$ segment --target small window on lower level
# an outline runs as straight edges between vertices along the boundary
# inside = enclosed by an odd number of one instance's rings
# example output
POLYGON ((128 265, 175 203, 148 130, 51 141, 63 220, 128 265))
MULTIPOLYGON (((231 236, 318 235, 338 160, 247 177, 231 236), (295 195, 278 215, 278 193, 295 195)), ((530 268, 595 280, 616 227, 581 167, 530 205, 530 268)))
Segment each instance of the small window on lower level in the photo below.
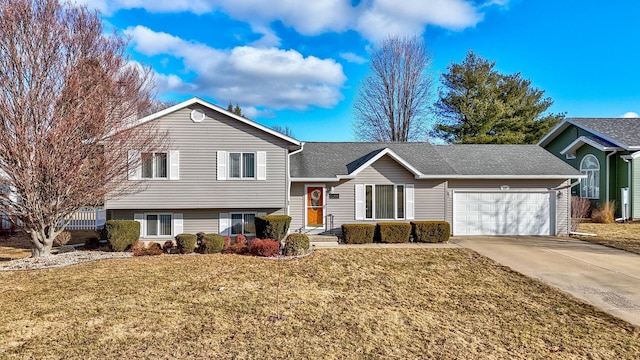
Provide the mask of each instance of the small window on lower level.
POLYGON ((231 235, 236 235, 240 234, 249 235, 253 235, 256 233, 255 224, 255 213, 231 213, 231 235))
POLYGON ((146 222, 146 236, 150 237, 157 236, 172 236, 172 214, 146 214, 145 218, 146 222))

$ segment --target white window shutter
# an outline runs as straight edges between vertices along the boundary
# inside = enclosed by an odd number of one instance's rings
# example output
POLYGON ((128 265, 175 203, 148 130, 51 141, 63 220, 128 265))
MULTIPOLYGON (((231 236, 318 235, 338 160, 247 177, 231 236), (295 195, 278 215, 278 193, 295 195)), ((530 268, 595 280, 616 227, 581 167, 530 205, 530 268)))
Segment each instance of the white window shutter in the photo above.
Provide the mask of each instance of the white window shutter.
POLYGON ((364 200, 365 196, 365 189, 364 184, 355 184, 355 220, 364 220, 365 210, 365 204, 364 200))
POLYGON ((220 213, 219 216, 219 234, 224 235, 230 235, 230 217, 229 213, 220 213))
POLYGON ((257 180, 266 180, 266 152, 264 151, 258 151, 257 154, 257 180))
POLYGON ((144 214, 134 214, 134 220, 140 223, 140 236, 141 238, 145 236, 145 227, 144 214))
POLYGON ((406 206, 405 217, 408 220, 413 220, 415 216, 414 188, 414 184, 406 184, 405 187, 405 202, 406 206))
POLYGON ((128 175, 128 180, 137 180, 141 178, 141 171, 140 152, 135 150, 128 150, 128 168, 129 166, 128 175))
POLYGON ((172 234, 174 237, 179 234, 181 234, 184 232, 183 219, 183 214, 181 213, 173 213, 172 216, 172 220, 173 224, 172 228, 173 232, 172 234))
POLYGON ((217 151, 217 180, 226 180, 227 178, 227 152, 225 151, 217 151))
POLYGON ((172 180, 179 180, 180 176, 179 173, 179 151, 175 150, 169 152, 169 179, 172 180))

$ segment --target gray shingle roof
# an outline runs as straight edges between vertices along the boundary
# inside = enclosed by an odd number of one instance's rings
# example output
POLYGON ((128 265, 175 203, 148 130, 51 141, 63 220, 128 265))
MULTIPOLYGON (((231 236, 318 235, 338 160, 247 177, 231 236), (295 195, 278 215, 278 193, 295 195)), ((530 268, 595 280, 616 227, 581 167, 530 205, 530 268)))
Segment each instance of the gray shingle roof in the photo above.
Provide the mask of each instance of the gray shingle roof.
POLYGON ((626 147, 635 147, 640 146, 640 118, 569 118, 568 121, 574 124, 589 130, 594 131, 603 135, 609 139, 626 147))
POLYGON ((332 142, 309 142, 304 144, 304 150, 291 156, 291 176, 295 178, 331 178, 341 175, 348 175, 387 148, 392 151, 424 175, 451 176, 568 176, 579 175, 579 172, 537 145, 432 145, 428 143, 376 143, 332 142))

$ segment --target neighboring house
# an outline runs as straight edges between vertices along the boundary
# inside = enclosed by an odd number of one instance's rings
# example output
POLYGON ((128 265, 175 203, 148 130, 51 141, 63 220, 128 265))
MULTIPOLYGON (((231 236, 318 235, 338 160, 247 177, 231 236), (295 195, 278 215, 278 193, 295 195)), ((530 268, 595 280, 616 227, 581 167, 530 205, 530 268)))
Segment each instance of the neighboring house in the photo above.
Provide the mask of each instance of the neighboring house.
POLYGON ((339 233, 342 223, 374 223, 382 221, 445 220, 451 223, 454 235, 489 234, 554 235, 568 233, 570 179, 583 177, 580 173, 538 146, 516 145, 431 145, 427 143, 378 143, 300 142, 200 99, 194 98, 142 119, 142 123, 154 121, 160 130, 168 130, 173 145, 171 149, 153 154, 138 154, 133 148, 129 156, 142 158, 142 166, 129 172, 129 181, 144 181, 148 187, 142 192, 105 202, 109 219, 131 219, 141 222, 143 239, 166 239, 181 233, 212 232, 230 235, 255 233, 254 217, 261 214, 287 214, 292 217, 291 232, 320 233, 339 233))
POLYGON ((609 201, 616 201, 616 217, 640 219, 640 118, 567 118, 546 135, 538 144, 588 177, 573 189, 573 194, 590 199, 595 207, 609 201))

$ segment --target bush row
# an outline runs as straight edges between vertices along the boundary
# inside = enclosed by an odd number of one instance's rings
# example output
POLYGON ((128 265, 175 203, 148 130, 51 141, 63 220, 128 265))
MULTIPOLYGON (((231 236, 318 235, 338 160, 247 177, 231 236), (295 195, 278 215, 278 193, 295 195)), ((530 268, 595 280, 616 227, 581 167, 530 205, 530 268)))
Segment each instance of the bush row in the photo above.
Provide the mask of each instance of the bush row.
POLYGON ((374 240, 385 243, 399 243, 408 242, 413 235, 413 242, 443 242, 448 240, 450 236, 450 226, 448 222, 442 221, 413 221, 409 223, 403 222, 380 222, 375 225, 371 224, 342 224, 342 234, 344 242, 350 244, 372 243, 374 240))
MULTIPOLYGON (((221 252, 243 254, 250 253, 260 256, 274 256, 280 253, 280 239, 284 238, 288 231, 292 217, 281 215, 256 216, 256 232, 258 237, 249 244, 246 237, 241 234, 236 236, 233 243, 230 237, 217 234, 209 234, 201 232, 196 234, 181 233, 175 237, 177 252, 184 254, 196 252, 209 254, 221 252)), ((140 223, 132 220, 108 220, 102 233, 102 237, 107 239, 110 246, 114 251, 125 251, 131 249, 135 255, 154 255, 164 252, 170 252, 173 247, 173 241, 167 241, 163 247, 158 244, 146 246, 144 242, 139 241, 140 223)), ((282 253, 288 256, 293 256, 302 254, 309 250, 309 237, 304 234, 291 234, 285 239, 282 253)), ((64 234, 60 238, 64 242, 64 234)))

